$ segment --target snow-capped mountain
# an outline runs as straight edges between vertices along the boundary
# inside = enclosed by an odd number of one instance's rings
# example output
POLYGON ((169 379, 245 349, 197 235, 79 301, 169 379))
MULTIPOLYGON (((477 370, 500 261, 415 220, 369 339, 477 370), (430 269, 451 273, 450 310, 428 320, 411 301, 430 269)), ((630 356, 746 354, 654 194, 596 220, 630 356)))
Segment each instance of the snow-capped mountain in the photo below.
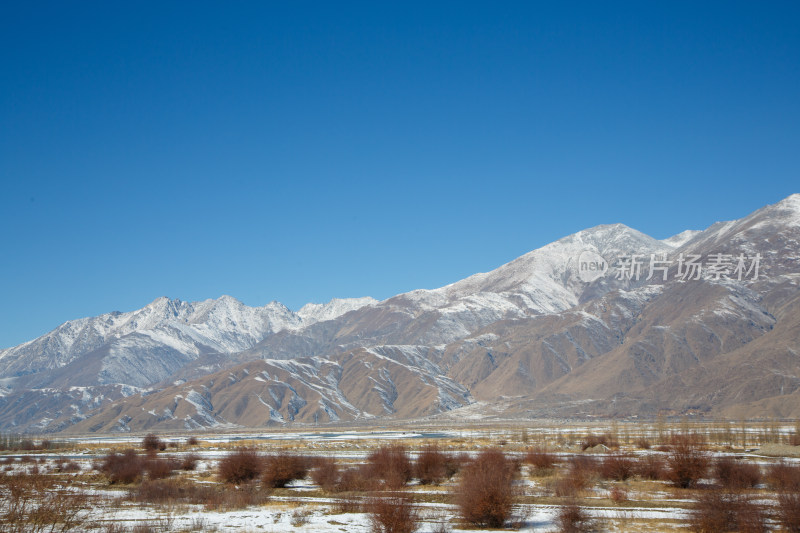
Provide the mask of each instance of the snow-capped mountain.
MULTIPOLYGON (((0 378, 30 376, 64 368, 89 354, 102 354, 102 363, 97 375, 97 383, 75 383, 71 385, 86 385, 118 383, 136 386, 147 386, 161 381, 189 361, 208 353, 230 354, 248 349, 270 335, 283 330, 299 328, 322 319, 329 319, 371 303, 371 299, 338 300, 312 308, 304 314, 293 312, 278 302, 272 302, 262 307, 249 307, 231 296, 224 296, 195 303, 160 297, 141 309, 125 313, 114 312, 94 317, 69 321, 41 337, 18 346, 0 351, 0 378)), ((49 372, 48 378, 58 374, 49 372)))
POLYGON ((362 297, 307 305, 295 313, 278 303, 253 308, 229 297, 192 303, 160 298, 140 310, 72 321, 37 339, 0 352, 0 428, 48 432, 72 427, 85 432, 343 421, 384 416, 399 417, 432 416, 461 408, 477 399, 488 404, 502 400, 506 412, 529 416, 707 412, 711 414, 800 416, 800 234, 800 195, 794 195, 736 221, 716 223, 704 231, 689 230, 659 241, 621 224, 601 225, 568 236, 526 254, 490 272, 477 274, 440 288, 415 290, 381 301, 362 297), (688 281, 676 275, 675 257, 695 255, 707 259, 714 255, 760 257, 760 279, 708 275, 688 281), (579 259, 587 253, 610 266, 627 256, 672 258, 665 278, 628 279, 607 273, 588 280, 579 273, 579 259))

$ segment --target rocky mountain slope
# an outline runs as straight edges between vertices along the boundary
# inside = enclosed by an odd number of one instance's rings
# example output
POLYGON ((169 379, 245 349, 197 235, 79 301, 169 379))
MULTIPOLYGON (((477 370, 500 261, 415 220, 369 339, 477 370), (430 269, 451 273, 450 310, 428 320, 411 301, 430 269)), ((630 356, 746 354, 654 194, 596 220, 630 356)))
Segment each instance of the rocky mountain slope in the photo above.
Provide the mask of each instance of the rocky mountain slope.
POLYGON ((438 289, 413 291, 379 302, 367 297, 307 305, 295 313, 276 302, 253 309, 230 297, 191 303, 161 298, 140 310, 72 321, 33 341, 0 352, 0 429, 37 431, 116 431, 333 422, 380 417, 410 418, 454 411, 475 401, 504 403, 507 415, 621 416, 695 412, 736 416, 800 416, 799 310, 800 302, 800 194, 735 221, 714 224, 705 231, 687 231, 660 242, 621 224, 599 226, 573 234, 529 253, 491 272, 478 274, 438 289), (606 261, 606 275, 585 276, 586 256, 606 261), (698 280, 688 270, 692 258, 705 268, 698 280), (632 260, 641 264, 640 277, 629 268, 632 260))

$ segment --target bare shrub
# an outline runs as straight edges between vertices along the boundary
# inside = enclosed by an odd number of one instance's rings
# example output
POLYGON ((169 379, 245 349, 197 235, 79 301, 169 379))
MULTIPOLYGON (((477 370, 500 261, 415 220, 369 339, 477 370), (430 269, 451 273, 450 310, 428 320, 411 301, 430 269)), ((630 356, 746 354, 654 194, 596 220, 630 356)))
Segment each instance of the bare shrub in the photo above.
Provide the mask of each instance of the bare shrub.
POLYGON ((689 434, 676 434, 671 437, 671 450, 667 458, 668 472, 668 477, 674 486, 681 488, 690 488, 696 486, 697 482, 706 475, 708 464, 708 458, 703 449, 703 442, 698 436, 689 434))
POLYGON ((158 436, 153 433, 150 433, 145 436, 142 441, 142 447, 144 451, 151 452, 162 451, 166 449, 166 444, 160 440, 158 436))
POLYGON ((715 461, 713 467, 714 475, 720 486, 725 489, 734 490, 738 490, 756 487, 761 481, 761 474, 759 466, 755 464, 742 462, 730 457, 721 457, 715 461))
POLYGON ((545 472, 551 470, 559 461, 558 455, 547 452, 545 449, 538 447, 528 450, 524 458, 523 462, 529 464, 539 472, 545 472))
POLYGON ((215 497, 214 493, 220 490, 205 484, 183 483, 176 480, 155 480, 151 481, 145 481, 135 488, 131 490, 129 496, 131 500, 142 503, 161 504, 173 504, 177 503, 194 504, 203 504, 215 497))
POLYGON ((574 500, 570 500, 568 503, 559 508, 555 521, 560 533, 588 533, 596 531, 596 525, 583 508, 574 500))
POLYGON ((347 493, 343 493, 336 497, 334 501, 334 512, 341 513, 351 513, 362 512, 363 508, 362 503, 360 498, 354 494, 349 492, 347 493))
POLYGON ((514 464, 498 449, 491 448, 483 451, 463 469, 462 475, 457 491, 457 502, 462 517, 471 524, 484 527, 502 527, 510 517, 514 498, 513 482, 516 472, 514 464))
POLYGON ((108 479, 111 484, 121 483, 126 484, 134 483, 141 477, 144 471, 144 460, 132 449, 127 449, 121 455, 113 451, 104 457, 99 469, 108 479))
POLYGON ((408 483, 413 478, 413 470, 412 465, 405 448, 401 445, 383 446, 370 454, 367 458, 367 462, 371 476, 382 481, 385 486, 390 489, 399 489, 408 483))
POLYGON ((69 531, 80 528, 85 521, 90 504, 90 498, 84 493, 58 485, 56 480, 48 476, 19 474, 12 476, 0 476, 0 486, 4 495, 0 502, 0 530, 12 533, 22 532, 69 531))
POLYGON ((595 446, 602 445, 608 448, 618 448, 619 445, 617 440, 610 434, 606 433, 607 434, 598 435, 590 434, 585 437, 581 443, 582 452, 590 448, 594 448, 595 446))
POLYGON ((196 446, 199 444, 199 440, 194 436, 192 436, 187 439, 186 444, 190 446, 196 446))
POLYGON ((568 468, 566 474, 555 481, 553 488, 555 495, 559 497, 567 497, 574 498, 587 488, 597 472, 599 466, 597 460, 593 458, 584 456, 574 456, 568 460, 568 468))
POLYGON ((244 483, 234 487, 228 486, 219 490, 215 490, 207 495, 206 499, 203 503, 207 510, 216 510, 228 511, 238 509, 243 509, 251 506, 265 504, 269 499, 269 491, 258 488, 253 482, 249 483, 244 483))
POLYGON ((620 481, 625 481, 634 475, 636 464, 631 456, 623 454, 613 454, 605 457, 600 467, 600 474, 605 479, 620 481))
POLYGON ((195 454, 191 453, 182 457, 180 461, 179 466, 180 470, 187 471, 194 471, 196 468, 200 457, 195 454))
POLYGON ((144 470, 147 472, 148 478, 152 480, 165 478, 173 474, 174 471, 179 467, 179 463, 172 459, 163 459, 152 457, 146 459, 144 462, 144 470))
POLYGON ((791 492, 784 492, 778 495, 778 505, 776 513, 776 517, 778 521, 785 530, 790 533, 800 533, 800 492, 793 491, 791 492))
POLYGON ((666 461, 659 455, 652 454, 640 457, 636 463, 636 474, 644 479, 655 480, 668 480, 668 475, 666 461))
POLYGON ((766 516, 763 508, 754 503, 750 498, 740 494, 725 493, 716 490, 701 493, 690 515, 690 530, 700 533, 720 533, 724 532, 759 533, 767 531, 766 522, 766 516))
POLYGON ((447 455, 440 451, 436 444, 431 444, 424 447, 419 453, 415 465, 415 475, 419 480, 420 484, 427 485, 433 485, 438 484, 444 480, 447 476, 447 455))
POLYGON ((419 516, 411 498, 406 495, 395 495, 372 498, 366 503, 366 510, 368 514, 372 532, 377 533, 414 533, 419 527, 419 516))
POLYGON ((335 490, 338 492, 360 492, 373 490, 378 488, 379 481, 371 476, 371 468, 367 465, 361 465, 359 466, 352 466, 341 471, 337 483, 335 490))
POLYGON ((617 486, 613 486, 609 492, 609 497, 615 504, 619 504, 628 501, 628 492, 624 488, 617 486))
POLYGON ((219 461, 218 470, 219 476, 221 480, 227 483, 237 484, 255 479, 261 473, 262 467, 262 459, 255 450, 246 448, 238 448, 219 461))
POLYGON ((264 462, 262 480, 265 486, 276 488, 284 487, 293 480, 302 479, 306 477, 308 470, 308 461, 305 457, 292 455, 285 453, 280 453, 267 457, 264 462))
POLYGON ((650 441, 643 437, 642 438, 638 438, 634 443, 634 445, 640 449, 646 450, 650 449, 652 445, 650 441))
POLYGON ((311 470, 311 479, 324 490, 329 491, 334 491, 339 479, 339 469, 337 463, 333 458, 324 457, 316 460, 314 465, 311 470))
POLYGON ((781 462, 770 466, 767 470, 767 480, 773 489, 781 491, 800 491, 800 465, 791 465, 781 461, 781 462))

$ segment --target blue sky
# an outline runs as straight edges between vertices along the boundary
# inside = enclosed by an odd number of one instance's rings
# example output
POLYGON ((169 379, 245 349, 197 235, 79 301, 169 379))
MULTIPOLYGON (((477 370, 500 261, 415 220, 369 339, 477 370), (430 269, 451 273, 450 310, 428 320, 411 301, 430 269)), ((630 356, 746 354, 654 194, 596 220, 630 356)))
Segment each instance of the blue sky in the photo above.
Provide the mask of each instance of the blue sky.
POLYGON ((417 288, 433 288, 497 266, 567 234, 602 223, 622 222, 658 238, 743 215, 798 191, 800 148, 800 4, 793 2, 472 3, 468 2, 249 2, 227 3, 183 2, 5 2, 0 15, 0 347, 31 339, 70 319, 143 306, 160 295, 192 301, 229 294, 253 306, 277 300, 296 310, 305 302, 366 295, 382 298, 417 288))

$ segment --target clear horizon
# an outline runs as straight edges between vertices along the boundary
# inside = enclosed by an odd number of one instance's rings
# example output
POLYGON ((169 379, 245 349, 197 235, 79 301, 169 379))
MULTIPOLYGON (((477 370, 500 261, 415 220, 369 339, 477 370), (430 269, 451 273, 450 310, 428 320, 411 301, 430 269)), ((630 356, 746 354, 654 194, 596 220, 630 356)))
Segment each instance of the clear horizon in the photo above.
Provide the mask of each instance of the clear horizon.
POLYGON ((4 6, 0 20, 0 111, 1 237, 0 348, 8 348, 41 335, 71 319, 139 308, 161 296, 196 301, 228 294, 253 307, 275 300, 296 311, 305 303, 364 296, 382 299, 414 289, 438 287, 499 266, 561 237, 599 224, 622 223, 658 239, 743 216, 798 192, 800 121, 800 4, 676 3, 665 6, 581 2, 563 5, 453 3, 388 5, 247 3, 223 7, 213 3, 110 5, 98 2, 73 6, 54 3, 4 6))

